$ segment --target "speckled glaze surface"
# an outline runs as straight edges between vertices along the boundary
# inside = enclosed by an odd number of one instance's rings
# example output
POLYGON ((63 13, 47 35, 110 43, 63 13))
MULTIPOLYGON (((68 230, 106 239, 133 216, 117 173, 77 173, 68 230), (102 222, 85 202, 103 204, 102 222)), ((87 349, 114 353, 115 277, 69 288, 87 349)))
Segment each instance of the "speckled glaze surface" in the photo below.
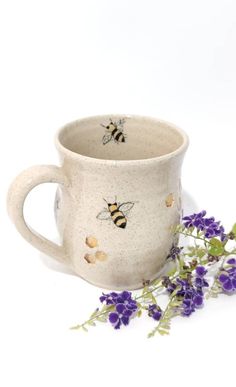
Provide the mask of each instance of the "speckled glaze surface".
POLYGON ((144 281, 155 279, 163 265, 173 243, 172 227, 178 223, 181 215, 181 167, 185 152, 188 146, 188 138, 183 131, 171 124, 154 118, 130 115, 122 115, 117 114, 84 118, 66 125, 56 135, 56 145, 61 159, 61 167, 47 165, 32 167, 25 171, 16 178, 9 190, 8 199, 8 211, 18 230, 30 243, 43 252, 70 266, 79 276, 100 287, 112 289, 133 289, 142 287, 144 281), (57 245, 38 234, 28 227, 23 216, 23 208, 25 197, 34 186, 44 182, 59 183, 55 201, 55 214, 61 240, 61 246, 57 245))

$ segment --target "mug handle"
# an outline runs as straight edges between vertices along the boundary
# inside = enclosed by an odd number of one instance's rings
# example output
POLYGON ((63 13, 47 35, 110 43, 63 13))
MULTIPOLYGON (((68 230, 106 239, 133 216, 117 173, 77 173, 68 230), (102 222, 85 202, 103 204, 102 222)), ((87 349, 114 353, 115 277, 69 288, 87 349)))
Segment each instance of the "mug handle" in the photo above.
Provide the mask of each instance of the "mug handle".
POLYGON ((64 247, 56 244, 39 234, 28 226, 25 220, 23 211, 25 199, 30 191, 36 186, 42 183, 58 183, 67 187, 69 186, 68 181, 61 168, 53 165, 40 165, 31 167, 19 174, 12 183, 8 191, 7 206, 9 215, 20 234, 32 245, 42 252, 50 256, 63 263, 68 262, 68 257, 64 247))

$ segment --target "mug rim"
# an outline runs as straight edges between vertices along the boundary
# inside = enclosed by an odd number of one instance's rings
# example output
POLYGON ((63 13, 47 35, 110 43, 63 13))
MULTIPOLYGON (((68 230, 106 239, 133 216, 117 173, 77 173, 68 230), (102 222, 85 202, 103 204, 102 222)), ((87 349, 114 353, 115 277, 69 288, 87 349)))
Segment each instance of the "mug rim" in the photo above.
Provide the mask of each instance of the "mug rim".
POLYGON ((76 160, 82 160, 87 162, 105 165, 139 165, 148 164, 161 161, 165 161, 185 152, 189 145, 189 138, 186 132, 182 129, 176 125, 168 121, 164 120, 151 116, 132 114, 113 114, 107 115, 109 114, 102 114, 83 117, 72 121, 64 125, 56 131, 55 138, 55 145, 58 151, 61 152, 69 158, 76 160), (179 134, 181 135, 183 141, 179 147, 173 151, 160 156, 157 156, 148 158, 129 160, 103 159, 83 155, 79 153, 73 151, 65 147, 61 142, 59 138, 64 131, 69 127, 74 125, 82 121, 93 118, 96 119, 100 119, 106 116, 110 117, 115 116, 120 116, 132 118, 137 119, 149 119, 158 123, 161 124, 167 125, 173 129, 179 134))

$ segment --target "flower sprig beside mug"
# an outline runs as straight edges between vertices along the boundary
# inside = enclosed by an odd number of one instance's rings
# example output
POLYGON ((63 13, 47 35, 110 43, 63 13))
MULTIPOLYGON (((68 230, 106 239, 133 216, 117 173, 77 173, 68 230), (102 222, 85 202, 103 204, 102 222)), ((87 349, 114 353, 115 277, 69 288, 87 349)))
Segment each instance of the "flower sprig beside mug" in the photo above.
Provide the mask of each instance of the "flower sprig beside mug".
POLYGON ((166 275, 151 282, 145 284, 141 294, 133 294, 129 291, 104 293, 100 297, 101 307, 96 309, 84 323, 75 326, 70 329, 82 329, 87 331, 89 326, 95 326, 97 322, 106 322, 112 325, 116 330, 128 325, 135 318, 146 315, 153 319, 157 324, 147 337, 152 337, 157 333, 164 335, 169 334, 172 319, 177 316, 189 317, 197 310, 203 307, 205 300, 211 297, 217 297, 219 293, 231 294, 236 293, 236 223, 227 234, 219 221, 215 221, 215 217, 206 217, 206 211, 183 217, 183 222, 175 229, 175 233, 187 237, 195 243, 184 246, 173 245, 166 260, 174 266, 166 275), (163 305, 163 294, 168 295, 168 301, 163 305))

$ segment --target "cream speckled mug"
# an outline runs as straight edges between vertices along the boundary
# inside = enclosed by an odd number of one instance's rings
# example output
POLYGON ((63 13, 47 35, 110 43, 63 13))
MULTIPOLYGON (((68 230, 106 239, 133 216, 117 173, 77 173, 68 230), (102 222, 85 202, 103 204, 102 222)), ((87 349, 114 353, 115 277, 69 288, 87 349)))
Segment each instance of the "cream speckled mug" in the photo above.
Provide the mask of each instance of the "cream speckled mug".
POLYGON ((62 167, 48 165, 32 167, 20 174, 11 185, 8 196, 8 208, 10 216, 23 237, 39 250, 70 266, 79 276, 100 287, 114 289, 133 289, 142 287, 143 282, 154 279, 162 267, 173 243, 172 227, 179 222, 181 211, 181 167, 184 155, 188 145, 188 138, 183 131, 169 123, 153 118, 131 115, 105 115, 81 119, 66 125, 57 133, 56 144, 61 160, 62 167), (24 200, 31 189, 37 185, 46 182, 59 183, 55 203, 55 213, 58 227, 62 242, 60 246, 39 235, 27 225, 23 215, 24 200))

